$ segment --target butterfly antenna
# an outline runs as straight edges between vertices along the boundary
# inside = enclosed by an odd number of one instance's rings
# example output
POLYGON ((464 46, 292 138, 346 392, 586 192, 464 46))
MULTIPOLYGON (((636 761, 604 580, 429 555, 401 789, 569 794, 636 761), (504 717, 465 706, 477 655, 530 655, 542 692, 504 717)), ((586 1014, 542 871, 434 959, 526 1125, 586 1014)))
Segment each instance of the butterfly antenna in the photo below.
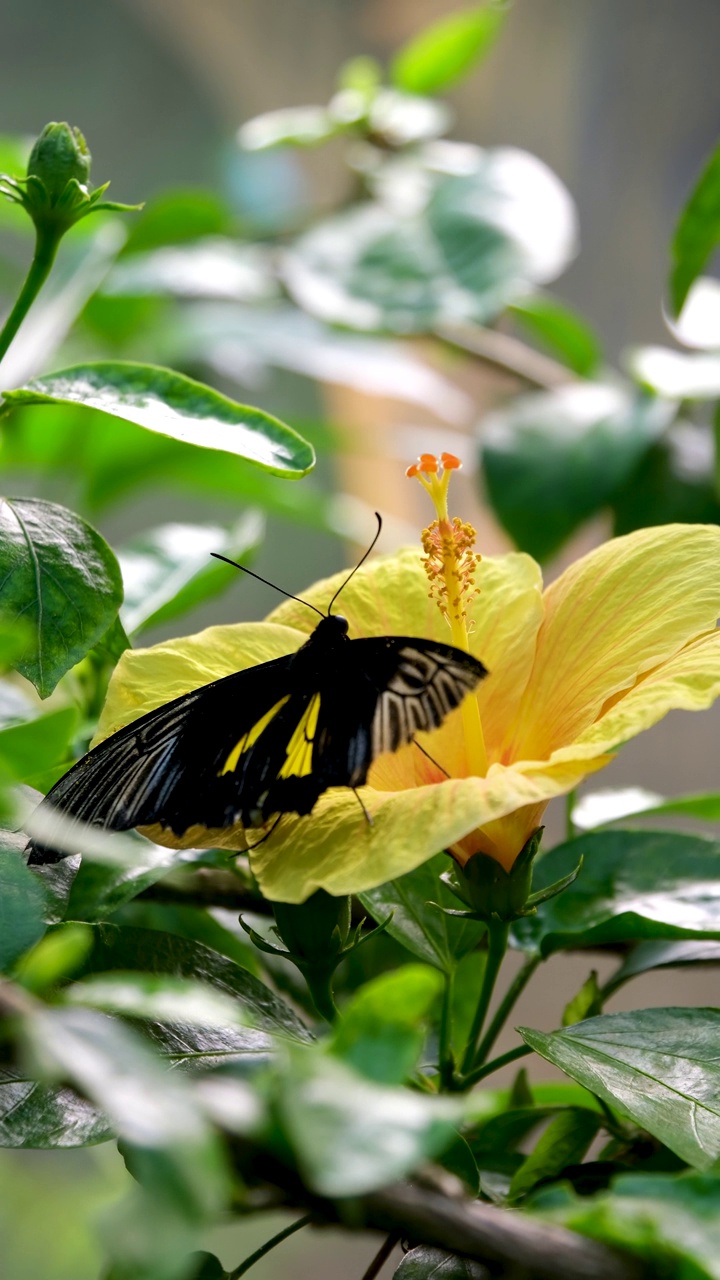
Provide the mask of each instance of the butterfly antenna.
POLYGON ((360 560, 348 575, 336 592, 332 599, 328 608, 328 617, 331 615, 333 606, 337 598, 347 585, 356 572, 361 567, 376 545, 382 529, 382 518, 379 512, 375 512, 378 528, 372 541, 360 560))
POLYGON ((230 565, 239 569, 264 584, 272 588, 282 594, 287 598, 291 599, 317 612, 321 617, 325 616, 320 609, 306 601, 288 592, 244 566, 218 553, 211 552, 210 555, 230 565))

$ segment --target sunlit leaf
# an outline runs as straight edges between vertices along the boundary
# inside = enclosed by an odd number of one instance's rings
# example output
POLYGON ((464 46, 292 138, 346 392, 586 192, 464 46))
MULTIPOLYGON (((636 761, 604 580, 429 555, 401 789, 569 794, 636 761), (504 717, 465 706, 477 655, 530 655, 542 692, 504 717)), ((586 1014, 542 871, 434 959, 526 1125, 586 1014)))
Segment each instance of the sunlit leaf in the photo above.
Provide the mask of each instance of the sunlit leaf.
POLYGON ((441 92, 463 77, 487 55, 501 31, 507 11, 498 5, 490 3, 485 5, 476 5, 445 15, 424 29, 399 51, 391 65, 391 76, 398 86, 413 93, 430 94, 441 92))

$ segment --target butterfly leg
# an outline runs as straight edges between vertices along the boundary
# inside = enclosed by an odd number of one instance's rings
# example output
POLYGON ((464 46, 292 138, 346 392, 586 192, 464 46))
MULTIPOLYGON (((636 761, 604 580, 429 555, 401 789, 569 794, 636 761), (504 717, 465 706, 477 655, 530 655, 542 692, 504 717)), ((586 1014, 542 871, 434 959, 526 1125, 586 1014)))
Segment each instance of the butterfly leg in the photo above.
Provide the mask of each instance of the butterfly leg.
POLYGON ((248 843, 248 847, 249 851, 255 850, 271 836, 276 828, 281 819, 282 815, 280 812, 276 817, 272 825, 269 829, 258 841, 253 844, 248 843))
POLYGON ((369 828, 374 826, 373 819, 357 789, 353 787, 352 790, 362 810, 369 828))
POLYGON ((412 742, 445 776, 449 778, 450 774, 445 770, 443 766, 439 764, 422 745, 418 742, 416 738, 412 738, 412 742))

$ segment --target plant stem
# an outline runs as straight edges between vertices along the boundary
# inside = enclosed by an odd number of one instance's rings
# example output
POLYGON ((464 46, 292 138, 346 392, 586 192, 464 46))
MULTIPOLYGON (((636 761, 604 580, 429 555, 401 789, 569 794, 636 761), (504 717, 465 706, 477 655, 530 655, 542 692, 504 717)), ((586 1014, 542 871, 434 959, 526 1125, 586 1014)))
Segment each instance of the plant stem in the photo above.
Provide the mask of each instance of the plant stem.
POLYGON ((463 1077, 463 1087, 468 1088, 477 1083, 482 1079, 514 1061, 528 1055, 533 1051, 526 1045, 521 1045, 494 1059, 490 1062, 480 1066, 463 1077))
POLYGON ((509 924, 492 917, 488 924, 488 953, 480 996, 467 1044, 462 1066, 463 1075, 469 1072, 475 1064, 476 1050, 488 1010, 501 964, 506 952, 509 929, 509 924))
POLYGON ((389 1257, 401 1237, 399 1232, 391 1232, 387 1237, 363 1275, 362 1280, 375 1280, 385 1262, 389 1257))
POLYGON ((511 983, 482 1039, 477 1051, 476 1057, 478 1064, 485 1061, 517 1000, 541 961, 541 956, 531 956, 520 969, 511 983))
POLYGON ((566 795, 565 802, 565 837, 568 841, 574 838, 577 834, 577 830, 573 821, 573 813, 577 798, 577 788, 575 788, 566 795))
POLYGON ((279 1244, 312 1221, 312 1214, 307 1214, 279 1232, 268 1240, 253 1253, 246 1258, 239 1266, 230 1273, 229 1280, 239 1280, 257 1262, 279 1244))
POLYGON ((46 232, 38 232, 33 260, 22 288, 0 334, 0 360, 4 357, 21 324, 51 271, 60 241, 58 237, 49 236, 46 232))
POLYGON ((444 1091, 452 1087, 454 1071, 454 1066, 451 1037, 452 1006, 454 982, 454 969, 445 974, 445 985, 441 1010, 439 1032, 438 1066, 441 1089, 444 1091))

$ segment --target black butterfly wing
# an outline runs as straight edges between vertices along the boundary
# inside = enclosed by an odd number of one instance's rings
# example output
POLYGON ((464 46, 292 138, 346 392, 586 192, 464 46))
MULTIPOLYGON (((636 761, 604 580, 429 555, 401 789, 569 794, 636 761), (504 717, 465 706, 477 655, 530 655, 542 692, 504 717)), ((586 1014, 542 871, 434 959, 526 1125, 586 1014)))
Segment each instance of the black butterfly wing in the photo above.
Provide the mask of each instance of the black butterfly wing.
POLYGON ((417 638, 389 636, 348 641, 334 653, 320 679, 308 715, 312 753, 311 766, 305 776, 280 776, 274 781, 265 800, 264 814, 289 811, 309 813, 320 794, 332 786, 363 786, 372 761, 382 753, 394 751, 411 741, 417 732, 434 730, 473 690, 488 672, 478 660, 453 646, 417 638))
MULTIPOLYGON (((244 821, 257 809, 258 797, 281 764, 289 725, 301 717, 307 698, 299 692, 293 672, 294 654, 216 680, 142 716, 94 748, 64 775, 42 801, 41 807, 96 826, 118 831, 158 823, 179 835, 195 824, 211 827, 229 826, 244 809, 244 821), (284 724, 275 724, 280 715, 284 724)), ((41 845, 31 841, 30 864, 54 861, 63 856, 52 849, 50 834, 41 845)))

